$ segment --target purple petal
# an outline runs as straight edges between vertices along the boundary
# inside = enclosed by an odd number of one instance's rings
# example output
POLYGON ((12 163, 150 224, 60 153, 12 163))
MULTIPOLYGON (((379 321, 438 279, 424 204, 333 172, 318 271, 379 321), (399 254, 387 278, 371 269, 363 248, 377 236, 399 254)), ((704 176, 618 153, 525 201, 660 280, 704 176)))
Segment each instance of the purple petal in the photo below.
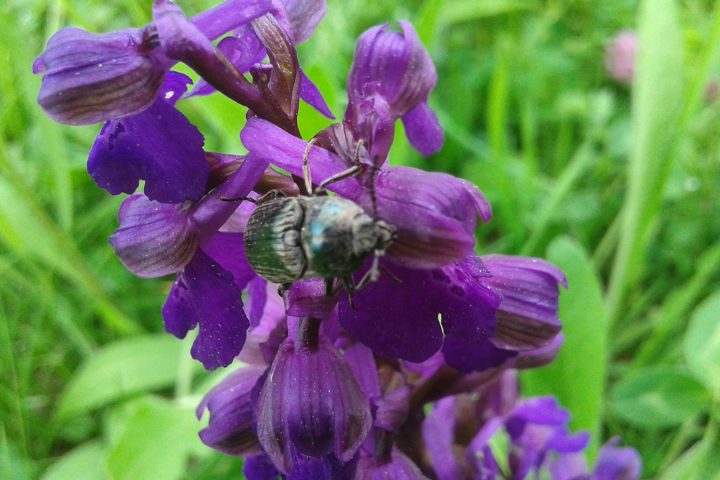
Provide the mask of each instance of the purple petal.
POLYGON ((237 170, 228 179, 206 196, 191 209, 191 215, 194 222, 202 227, 199 231, 202 239, 206 239, 223 226, 237 209, 241 200, 229 201, 229 199, 241 199, 246 198, 258 183, 268 165, 268 161, 254 155, 248 155, 237 170))
POLYGON ((197 239, 191 227, 186 209, 179 205, 165 204, 154 202, 141 195, 133 195, 124 201, 119 213, 120 226, 109 240, 116 254, 127 269, 138 276, 152 278, 180 272, 191 259, 197 247, 197 239))
POLYGON ((556 399, 550 395, 545 397, 539 397, 526 400, 521 403, 514 409, 512 417, 516 417, 521 419, 526 422, 541 425, 545 425, 556 426, 565 425, 569 422, 570 418, 568 411, 560 407, 556 399))
POLYGON ((326 13, 327 6, 325 0, 282 0, 290 23, 293 39, 296 44, 301 44, 310 37, 326 13))
POLYGON ((302 70, 300 70, 301 75, 300 86, 300 98, 303 100, 324 116, 330 119, 336 119, 326 102, 318 88, 302 70))
POLYGON ((550 463, 548 468, 552 480, 588 480, 586 460, 583 453, 558 454, 556 459, 550 463))
POLYGON ((485 274, 473 258, 460 263, 449 265, 441 269, 425 270, 409 269, 395 265, 387 265, 388 269, 402 281, 399 285, 388 275, 381 275, 380 279, 354 295, 355 310, 350 309, 347 297, 341 296, 338 312, 341 324, 354 337, 368 346, 378 355, 418 362, 427 359, 443 345, 443 327, 447 344, 442 350, 446 358, 451 357, 455 366, 467 370, 481 370, 497 363, 503 355, 466 358, 466 348, 459 348, 456 338, 466 336, 471 340, 470 347, 482 348, 493 334, 495 326, 494 310, 500 302, 499 297, 478 280, 485 274), (438 318, 442 315, 442 328, 438 318))
POLYGON ((38 101, 48 116, 59 122, 74 125, 90 124, 140 113, 154 103, 162 83, 166 68, 161 54, 153 43, 149 31, 136 29, 122 30, 100 35, 94 34, 75 28, 66 28, 57 32, 49 41, 46 49, 36 61, 33 68, 35 73, 44 73, 38 101))
MULTIPOLYGON (((361 458, 358 464, 358 473, 354 480, 429 480, 412 460, 395 448, 393 448, 390 460, 386 463, 377 463, 372 456, 368 455, 361 458)), ((462 478, 460 477, 453 477, 456 479, 462 478)))
POLYGON ((621 448, 616 446, 619 442, 619 438, 614 438, 604 445, 600 451, 591 478, 594 480, 637 480, 640 476, 642 469, 642 461, 637 451, 631 447, 621 448))
POLYGON ((435 403, 432 409, 422 424, 422 435, 435 471, 439 480, 454 480, 462 478, 460 466, 453 450, 455 441, 455 425, 456 421, 455 408, 456 403, 454 397, 447 397, 435 403))
POLYGON ((218 232, 211 237, 202 247, 203 251, 224 269, 232 274, 236 285, 243 290, 249 282, 257 277, 247 260, 244 253, 243 238, 243 233, 238 233, 218 232))
POLYGON ((482 256, 482 260, 493 275, 485 282, 496 289, 503 297, 498 313, 498 327, 494 341, 499 346, 520 350, 529 350, 539 348, 551 342, 560 331, 561 325, 557 315, 558 309, 558 284, 567 285, 564 275, 558 268, 544 260, 533 258, 498 255, 482 256))
POLYGON ((249 322, 243 310, 241 291, 235 284, 231 273, 225 270, 199 249, 175 281, 163 309, 166 330, 179 338, 184 338, 188 331, 198 325, 200 330, 191 350, 192 357, 202 362, 205 368, 209 370, 229 365, 239 353, 245 342, 249 322))
POLYGON ((294 282, 292 286, 287 291, 285 295, 286 314, 298 317, 310 317, 324 319, 328 317, 332 309, 335 307, 336 301, 335 297, 326 295, 325 290, 325 281, 322 279, 313 279, 294 282))
POLYGON ((292 342, 286 342, 276 356, 258 400, 258 436, 265 450, 279 470, 287 473, 293 470, 296 462, 295 452, 314 457, 323 457, 331 454, 345 463, 353 457, 370 428, 371 420, 369 405, 350 369, 329 342, 322 340, 317 350, 306 349, 296 350, 292 342))
POLYGON ((205 193, 209 172, 209 167, 203 151, 204 139, 201 133, 188 121, 186 117, 162 99, 157 99, 153 105, 142 113, 118 120, 111 120, 104 125, 89 154, 88 172, 100 187, 115 195, 121 193, 134 193, 140 180, 145 180, 144 192, 150 199, 165 203, 178 203, 188 200, 197 200, 205 193))
POLYGON ((355 480, 354 474, 356 462, 352 461, 344 463, 330 455, 323 457, 313 457, 297 454, 296 457, 294 467, 287 477, 287 480, 355 480))
POLYGON ((260 446, 254 431, 254 407, 251 402, 251 391, 266 368, 260 367, 243 367, 224 378, 222 382, 207 393, 198 407, 197 415, 200 419, 206 407, 210 414, 210 424, 199 433, 201 441, 212 448, 230 455, 244 456, 260 452, 260 446))
MULTIPOLYGON (((302 162, 308 143, 288 133, 270 122, 257 118, 250 118, 241 133, 241 137, 243 144, 252 154, 268 160, 278 167, 296 175, 302 175, 302 162)), ((316 184, 333 175, 345 170, 349 167, 341 158, 327 150, 313 145, 309 153, 309 163, 312 175, 312 180, 316 184)), ((357 195, 360 190, 360 186, 354 177, 331 185, 329 189, 345 196, 357 195)))
MULTIPOLYGON (((389 25, 374 27, 362 34, 358 41, 355 55, 348 81, 348 95, 351 104, 355 104, 362 100, 375 94, 382 96, 390 106, 396 119, 426 101, 437 80, 437 75, 431 58, 419 39, 412 25, 404 21, 399 21, 402 32, 388 30, 389 25)), ((365 112, 357 110, 355 115, 363 116, 365 112)))
MULTIPOLYGON (((376 186, 378 218, 382 219, 397 228, 397 239, 387 252, 395 263, 418 268, 433 268, 464 259, 473 252, 478 217, 487 222, 491 215, 490 206, 476 187, 464 180, 442 173, 427 172, 409 167, 391 167, 380 172, 377 177, 376 186)), ((371 200, 367 194, 358 202, 367 208, 371 205, 371 200)))
MULTIPOLYGON (((241 26, 232 36, 223 38, 217 46, 218 51, 234 66, 239 73, 247 73, 253 65, 260 63, 267 54, 266 50, 249 24, 241 26)), ((215 92, 215 88, 210 85, 202 78, 190 95, 207 95, 215 92)))
POLYGON ((186 92, 189 85, 192 85, 193 82, 191 78, 179 72, 169 71, 166 76, 164 83, 159 95, 170 105, 174 106, 177 102, 186 92))
POLYGON ((381 393, 381 389, 375 360, 371 350, 367 347, 359 343, 356 343, 344 351, 344 358, 353 372, 367 398, 371 398, 378 397, 381 393))
POLYGON ((537 349, 520 351, 515 363, 515 368, 520 369, 538 368, 549 364, 553 362, 557 356, 560 348, 561 348, 564 342, 564 338, 563 334, 558 334, 546 345, 537 349))
MULTIPOLYGON (((216 7, 199 14, 192 18, 192 24, 209 39, 213 40, 228 32, 239 28, 243 25, 271 10, 272 5, 270 0, 230 0, 222 3, 216 7)), ((166 0, 156 0, 155 4, 155 8, 164 7, 170 2, 166 0)))
POLYGON ((444 135, 443 130, 436 116, 426 103, 420 103, 414 108, 407 112, 402 118, 405 129, 406 136, 415 149, 425 156, 431 155, 441 149, 444 142, 444 135))
POLYGON ((569 434, 566 430, 560 429, 549 439, 546 448, 560 453, 576 453, 584 450, 588 445, 590 441, 590 433, 584 431, 573 434, 569 434))
POLYGON ((260 277, 256 277, 249 282, 247 287, 248 299, 246 303, 246 311, 252 328, 258 326, 265 310, 268 299, 268 283, 260 277))
POLYGON ((265 454, 261 454, 244 459, 243 472, 247 479, 248 480, 277 480, 281 475, 275 467, 269 457, 265 454))

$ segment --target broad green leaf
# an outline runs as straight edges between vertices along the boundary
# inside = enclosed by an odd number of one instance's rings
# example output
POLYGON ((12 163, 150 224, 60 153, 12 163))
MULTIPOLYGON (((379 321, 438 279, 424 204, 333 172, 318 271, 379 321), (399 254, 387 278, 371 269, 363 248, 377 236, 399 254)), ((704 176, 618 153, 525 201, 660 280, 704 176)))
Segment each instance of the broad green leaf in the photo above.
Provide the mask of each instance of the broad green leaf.
POLYGON ((716 393, 720 393, 720 291, 702 303, 694 312, 691 318, 688 330, 685 337, 684 345, 685 359, 691 371, 710 389, 716 393))
POLYGON ((188 455, 202 447, 198 435, 201 425, 196 419, 191 409, 183 409, 167 401, 155 398, 148 398, 139 402, 134 412, 129 418, 122 434, 115 445, 109 451, 107 464, 114 480, 136 480, 141 479, 164 480, 173 480, 181 478, 186 470, 188 455))
POLYGON ((42 477, 42 480, 104 480, 109 479, 109 473, 105 467, 105 462, 106 454, 102 445, 98 442, 92 442, 80 446, 65 454, 58 461, 51 465, 42 477))
POLYGON ((667 367, 658 367, 638 371, 621 380, 613 389, 610 397, 612 410, 626 422, 639 427, 650 428, 663 428, 676 427, 692 416, 702 414, 710 407, 711 397, 707 389, 692 376, 680 370, 667 367))
POLYGON ((178 361, 183 345, 175 338, 165 334, 134 337, 111 344, 98 352, 85 363, 71 380, 63 395, 57 413, 58 417, 63 418, 92 410, 137 393, 155 390, 172 385, 177 375, 178 361))
POLYGON ((527 395, 553 394, 557 396, 561 404, 571 412, 573 430, 583 429, 591 431, 595 443, 599 437, 600 423, 604 393, 606 362, 606 336, 605 311, 600 283, 586 252, 577 242, 566 237, 560 237, 552 242, 548 250, 548 259, 563 270, 568 280, 569 289, 561 292, 559 316, 563 324, 564 343, 555 362, 544 368, 522 372, 523 390, 527 395))

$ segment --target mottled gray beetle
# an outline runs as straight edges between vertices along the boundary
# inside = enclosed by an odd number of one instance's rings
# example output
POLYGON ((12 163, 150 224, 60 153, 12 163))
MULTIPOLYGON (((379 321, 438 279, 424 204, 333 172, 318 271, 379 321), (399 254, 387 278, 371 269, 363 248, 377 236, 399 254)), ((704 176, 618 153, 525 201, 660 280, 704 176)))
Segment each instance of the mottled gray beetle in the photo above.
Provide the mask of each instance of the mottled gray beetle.
POLYGON ((339 278, 349 294, 365 286, 368 282, 377 280, 379 273, 379 259, 395 239, 395 228, 383 221, 370 218, 356 202, 337 196, 321 196, 326 185, 357 175, 361 170, 359 163, 348 169, 321 182, 313 193, 308 157, 313 142, 310 142, 305 152, 303 166, 305 189, 311 196, 284 197, 279 191, 270 192, 257 201, 257 207, 249 219, 244 234, 245 253, 250 264, 257 274, 269 281, 287 287, 293 282, 302 279, 325 278, 327 295, 333 293, 334 278, 339 278), (353 281, 352 275, 372 253, 375 257, 371 268, 356 285, 353 281))

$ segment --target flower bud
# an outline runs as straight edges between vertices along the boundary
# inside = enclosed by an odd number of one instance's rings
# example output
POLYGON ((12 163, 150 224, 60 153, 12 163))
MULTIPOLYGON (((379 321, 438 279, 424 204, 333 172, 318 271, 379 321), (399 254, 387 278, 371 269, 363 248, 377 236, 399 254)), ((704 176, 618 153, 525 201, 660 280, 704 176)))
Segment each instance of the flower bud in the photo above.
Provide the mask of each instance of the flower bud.
POLYGON ((210 420, 208 426, 200 432, 200 438, 207 446, 228 454, 241 456, 259 453, 260 447, 253 427, 254 419, 254 411, 251 399, 252 390, 264 369, 260 367, 251 366, 240 369, 227 376, 222 382, 209 391, 197 408, 197 414, 200 419, 206 407, 210 414, 210 420))
POLYGON ((58 31, 49 41, 47 47, 34 64, 34 74, 42 73, 43 77, 38 99, 39 103, 48 116, 61 123, 76 125, 90 124, 139 113, 149 107, 153 103, 162 84, 166 69, 163 63, 163 56, 159 52, 157 39, 151 27, 140 29, 127 29, 104 34, 94 34, 75 28, 68 28, 58 31))
POLYGON ((626 85, 631 85, 634 77, 638 46, 638 42, 637 33, 630 31, 623 31, 618 34, 606 48, 605 57, 605 68, 609 76, 621 84, 626 85))
POLYGON ((280 471, 287 473, 294 469, 297 453, 315 458, 325 457, 331 454, 341 462, 347 462, 352 458, 369 431, 372 421, 368 402, 349 367, 327 339, 321 339, 317 348, 297 348, 294 342, 288 341, 283 344, 275 358, 259 396, 257 410, 258 436, 263 447, 280 471))
POLYGON ((558 309, 559 284, 567 287, 567 282, 563 274, 557 267, 541 259, 500 255, 480 257, 492 276, 484 280, 486 284, 496 289, 503 297, 496 315, 497 321, 494 343, 502 348, 513 349, 521 351, 537 349, 546 345, 556 337, 562 327, 557 315, 558 309))

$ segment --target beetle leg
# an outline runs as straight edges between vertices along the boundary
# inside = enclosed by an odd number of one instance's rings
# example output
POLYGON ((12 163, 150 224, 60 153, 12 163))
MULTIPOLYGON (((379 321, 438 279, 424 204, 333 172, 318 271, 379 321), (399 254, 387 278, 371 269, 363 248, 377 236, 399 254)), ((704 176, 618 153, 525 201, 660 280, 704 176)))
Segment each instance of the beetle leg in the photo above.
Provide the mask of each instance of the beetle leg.
POLYGON ((267 192, 263 195, 257 199, 249 197, 220 197, 221 201, 229 202, 240 201, 248 201, 257 205, 259 205, 272 200, 287 196, 284 192, 274 189, 267 192))
POLYGON ((381 265, 379 268, 383 273, 387 275, 397 283, 402 285, 402 279, 401 279, 391 271, 384 266, 381 265))
POLYGON ((324 279, 325 283, 325 295, 328 296, 333 296, 336 292, 334 288, 334 278, 326 278, 324 279))
POLYGON ((302 166, 305 188, 308 195, 312 195, 313 193, 311 172, 309 164, 309 159, 310 151, 316 140, 316 138, 312 138, 308 143, 305 149, 303 157, 303 168, 302 166))
POLYGON ((326 186, 343 180, 357 175, 361 172, 362 168, 360 165, 354 165, 346 170, 338 173, 322 181, 318 186, 315 192, 317 194, 322 192, 326 186))
POLYGON ((292 285, 292 283, 287 283, 283 284, 280 284, 278 287, 278 292, 279 296, 284 297, 284 295, 287 291, 292 285))
POLYGON ((348 296, 348 302, 351 310, 356 311, 353 299, 353 295, 357 290, 353 280, 352 276, 344 276, 341 280, 343 286, 347 292, 348 296))

